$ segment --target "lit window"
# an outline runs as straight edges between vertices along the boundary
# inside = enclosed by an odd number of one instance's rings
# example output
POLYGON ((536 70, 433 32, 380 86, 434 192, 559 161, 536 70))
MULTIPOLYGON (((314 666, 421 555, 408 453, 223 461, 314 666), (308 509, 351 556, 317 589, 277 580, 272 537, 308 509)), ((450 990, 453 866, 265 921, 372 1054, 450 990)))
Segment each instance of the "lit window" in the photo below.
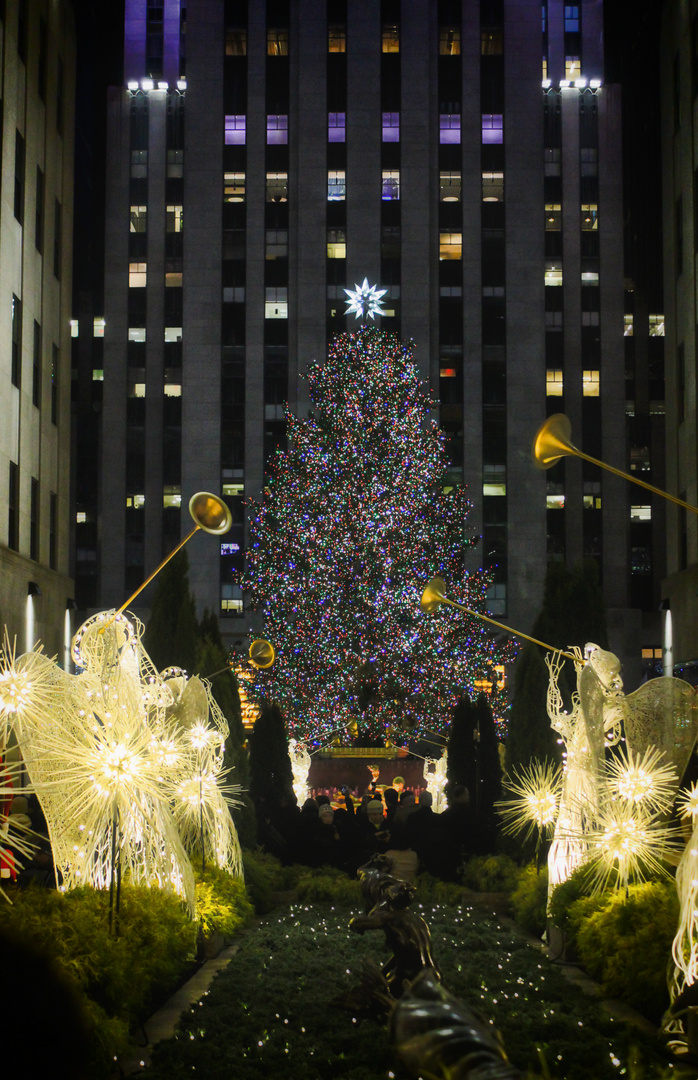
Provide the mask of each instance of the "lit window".
POLYGON ((331 53, 344 53, 346 50, 346 26, 335 24, 328 27, 328 51, 331 53))
POLYGON ((664 337, 665 335, 665 330, 664 315, 649 314, 649 336, 655 337, 653 336, 664 337))
POLYGON ((599 397, 600 381, 600 372, 597 370, 583 370, 583 396, 594 397, 599 397))
POLYGON ((164 395, 170 397, 181 397, 182 389, 181 384, 165 382, 164 387, 164 395))
POLYGON ((244 496, 244 484, 242 481, 236 482, 231 482, 223 483, 222 488, 222 494, 225 496, 244 496))
POLYGON ((580 57, 576 56, 565 56, 565 79, 572 80, 580 78, 581 74, 581 68, 580 57))
POLYGON ((225 145, 243 145, 246 141, 246 115, 225 115, 225 145))
POLYGON ((172 487, 165 487, 163 491, 163 508, 169 508, 173 507, 178 508, 181 506, 181 491, 172 487))
POLYGON ((327 232, 327 257, 333 259, 346 259, 346 234, 344 229, 329 229, 327 232))
POLYGON ((92 374, 92 381, 97 381, 101 382, 104 381, 104 374, 103 369, 93 369, 92 374))
POLYGON ((581 285, 598 285, 599 281, 599 275, 598 271, 583 271, 581 274, 581 285))
POLYGON ((147 283, 147 263, 129 263, 129 287, 146 287, 147 283))
POLYGON ((87 515, 85 511, 76 511, 76 524, 85 523, 87 520, 87 515))
POLYGON ((461 49, 460 28, 446 27, 441 27, 439 35, 439 51, 440 55, 460 55, 461 49))
POLYGON ((440 114, 439 120, 440 134, 440 144, 460 144, 461 138, 461 118, 460 114, 440 114))
POLYGON ((594 231, 598 229, 598 204, 581 204, 581 227, 582 231, 594 231))
POLYGON ((266 173, 266 202, 286 202, 288 197, 288 173, 266 173))
POLYGON ((267 32, 267 55, 272 56, 288 56, 288 28, 270 28, 267 32))
POLYGON ((545 286, 562 286, 563 282, 562 266, 550 265, 545 269, 544 282, 545 286))
POLYGON ((95 317, 93 320, 93 337, 98 338, 103 338, 105 331, 105 319, 102 317, 95 317))
POLYGON ((400 174, 398 170, 382 170, 382 191, 381 196, 383 201, 395 201, 400 199, 400 174))
POLYGON ((483 483, 483 496, 493 497, 501 497, 506 496, 506 485, 505 481, 500 483, 483 483))
POLYGON ((440 366, 440 378, 447 378, 456 377, 457 373, 456 368, 451 367, 440 366))
POLYGON ((346 112, 328 113, 328 142, 335 143, 344 143, 346 140, 346 112))
POLYGON ((503 173, 482 173, 482 200, 488 202, 499 202, 504 200, 504 178, 503 173))
POLYGON ((224 175, 224 202, 244 202, 246 191, 246 178, 245 173, 226 172, 224 175))
POLYGON ((503 143, 503 116, 500 114, 482 114, 482 144, 499 144, 503 143))
POLYGON ((230 27, 226 27, 225 34, 225 56, 244 56, 247 52, 247 32, 245 28, 230 27))
POLYGON ((70 322, 70 326, 71 338, 75 338, 79 336, 79 321, 73 318, 70 322))
POLYGON ((579 5, 564 5, 564 28, 565 32, 579 32, 580 27, 579 22, 579 5))
POLYGON ((386 143, 391 142, 399 142, 400 136, 400 116, 399 112, 382 112, 382 142, 386 143))
POLYGON ((137 233, 145 233, 147 230, 147 206, 130 206, 130 232, 137 233))
POLYGON ((546 371, 546 396, 563 397, 563 371, 558 369, 551 369, 546 371))
POLYGON ((133 342, 146 342, 146 331, 145 327, 130 327, 128 330, 128 341, 133 342))
POLYGON ((565 508, 565 494, 548 494, 546 497, 546 508, 549 510, 560 510, 565 508))
POLYGON ((624 336, 628 337, 632 337, 634 332, 634 318, 633 314, 625 314, 624 317, 624 336))
POLYGON ((652 516, 652 510, 650 505, 631 505, 630 510, 630 515, 631 521, 650 521, 652 516))
POLYGON ((266 140, 268 145, 279 145, 288 143, 288 115, 267 115, 267 133, 266 140))
POLYGON ((328 201, 343 201, 346 197, 346 191, 345 170, 330 170, 328 173, 328 186, 327 197, 328 201))
POLYGON ((439 256, 440 260, 453 260, 462 258, 462 233, 458 232, 439 232, 439 256))
POLYGON ((129 397, 134 398, 145 398, 146 392, 146 386, 145 382, 134 382, 129 384, 129 397))
POLYGON ((278 258, 286 258, 288 255, 288 231, 284 230, 266 230, 266 237, 265 256, 267 260, 274 260, 278 258))
POLYGON ((548 62, 546 57, 544 56, 542 60, 542 80, 547 80, 548 76, 548 62))
POLYGON ((243 602, 242 598, 237 599, 233 598, 224 598, 222 597, 220 602, 222 615, 230 617, 241 617, 243 614, 243 602))
POLYGON ((178 233, 182 231, 183 223, 183 207, 180 205, 168 205, 166 208, 166 231, 169 233, 178 233))
POLYGON ((384 24, 382 30, 382 53, 399 53, 399 27, 395 24, 384 24))
POLYGON ((439 197, 441 201, 456 202, 461 202, 461 194, 462 180, 460 172, 440 172, 440 178, 439 197))
POLYGON ((267 287, 265 290, 265 319, 288 319, 287 287, 267 287))
POLYGON ((126 508, 142 509, 145 504, 145 494, 134 494, 134 495, 126 497, 126 508))
POLYGON ((601 497, 590 494, 583 494, 583 509, 592 509, 601 510, 601 497))
POLYGON ((168 343, 176 343, 182 341, 182 327, 165 327, 164 334, 164 341, 168 343))
POLYGON ((545 227, 546 231, 561 231, 561 204, 551 204, 545 205, 545 227))
POLYGON ((175 288, 176 287, 182 287, 183 279, 183 275, 181 271, 167 271, 165 274, 165 287, 175 288))

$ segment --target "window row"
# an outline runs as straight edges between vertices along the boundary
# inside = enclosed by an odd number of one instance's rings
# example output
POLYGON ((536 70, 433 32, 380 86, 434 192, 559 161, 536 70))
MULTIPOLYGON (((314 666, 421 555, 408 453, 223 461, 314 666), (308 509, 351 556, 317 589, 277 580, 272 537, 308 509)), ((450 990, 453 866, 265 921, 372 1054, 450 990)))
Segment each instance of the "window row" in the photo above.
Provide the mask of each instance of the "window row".
MULTIPOLYGON (((564 393, 564 378, 562 369, 547 369, 546 374, 546 396, 557 397, 562 397, 564 393)), ((600 397, 600 370, 582 370, 582 394, 586 397, 600 397)))
MULTIPOLYGON (((246 145, 247 130, 245 114, 229 114, 224 117, 224 145, 246 145)), ((439 115, 439 140, 442 145, 461 144, 461 113, 445 113, 439 115)), ((266 119, 266 145, 288 145, 288 114, 269 114, 266 119)), ((503 114, 481 114, 481 142, 486 145, 503 143, 503 114)), ((382 141, 386 143, 396 143, 400 141, 400 112, 383 112, 381 116, 382 141)), ((346 112, 328 113, 327 138, 330 143, 344 143, 346 139, 346 112)), ((132 160, 134 154, 144 155, 137 160, 147 168, 147 151, 132 151, 132 160)))
MULTIPOLYGON (((23 355, 23 305, 21 299, 13 294, 11 311, 10 365, 11 381, 14 386, 21 389, 22 381, 23 355)), ((43 353, 43 334, 41 325, 34 319, 33 326, 32 349, 32 403, 39 409, 42 399, 43 353)), ((57 344, 52 344, 50 376, 50 415, 51 423, 57 425, 58 421, 59 350, 57 344)))
MULTIPOLYGON (((439 27, 439 56, 457 56, 461 54, 461 30, 460 26, 447 25, 439 27)), ((266 51, 269 57, 289 56, 289 31, 287 27, 270 27, 267 31, 267 40, 266 51)), ((244 27, 228 26, 225 35, 225 55, 233 57, 247 55, 248 41, 247 31, 244 27)), ((480 55, 501 55, 503 50, 503 32, 500 26, 484 26, 480 32, 480 55)), ((347 29, 344 23, 330 23, 327 29, 327 49, 330 54, 347 53, 347 29)), ((381 25, 381 52, 386 53, 400 53, 400 31, 398 23, 389 22, 381 25)))
MULTIPOLYGON (((9 465, 8 488, 7 545, 11 550, 19 551, 20 499, 19 465, 10 460, 9 465)), ((40 555, 39 547, 40 527, 40 481, 36 478, 31 476, 30 485, 29 514, 29 558, 38 562, 40 555)), ((49 499, 48 543, 48 564, 50 569, 57 569, 57 533, 58 517, 57 496, 55 492, 50 492, 49 499)))

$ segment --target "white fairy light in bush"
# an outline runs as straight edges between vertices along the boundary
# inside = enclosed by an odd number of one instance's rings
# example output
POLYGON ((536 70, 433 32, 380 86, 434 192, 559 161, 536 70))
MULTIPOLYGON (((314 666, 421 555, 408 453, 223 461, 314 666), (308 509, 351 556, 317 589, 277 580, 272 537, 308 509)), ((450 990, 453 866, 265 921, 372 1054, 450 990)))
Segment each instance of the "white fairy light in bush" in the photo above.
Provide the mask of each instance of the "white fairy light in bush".
POLYGON ((632 749, 627 749, 627 756, 620 754, 609 761, 606 767, 609 786, 614 794, 624 800, 635 804, 642 803, 651 810, 660 813, 666 812, 670 807, 674 798, 679 779, 672 763, 665 763, 665 756, 663 752, 654 747, 648 747, 643 756, 633 754, 632 749))

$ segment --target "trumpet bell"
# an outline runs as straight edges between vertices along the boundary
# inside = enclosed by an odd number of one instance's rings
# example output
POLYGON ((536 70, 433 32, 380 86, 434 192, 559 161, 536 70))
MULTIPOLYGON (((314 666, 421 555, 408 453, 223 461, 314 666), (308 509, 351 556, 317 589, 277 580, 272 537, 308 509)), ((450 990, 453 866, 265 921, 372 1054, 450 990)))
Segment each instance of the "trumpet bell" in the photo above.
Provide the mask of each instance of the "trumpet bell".
POLYGON ((269 642, 263 639, 256 639, 251 643, 249 651, 249 659, 256 667, 263 668, 268 668, 273 665, 275 658, 275 651, 273 645, 269 642))
POLYGON ((445 584, 442 578, 435 576, 429 582, 423 591, 420 603, 421 610, 427 613, 431 613, 437 610, 439 606, 445 599, 445 584))
POLYGON ((217 496, 208 492, 198 492, 193 495, 189 502, 189 511, 196 525, 202 530, 215 535, 222 535, 228 532, 232 524, 232 515, 227 505, 217 496))
POLYGON ((562 456, 578 454, 576 449, 571 442, 571 423, 565 414, 556 413, 549 417, 539 429, 534 439, 532 450, 533 461, 538 468, 547 469, 556 464, 562 456))

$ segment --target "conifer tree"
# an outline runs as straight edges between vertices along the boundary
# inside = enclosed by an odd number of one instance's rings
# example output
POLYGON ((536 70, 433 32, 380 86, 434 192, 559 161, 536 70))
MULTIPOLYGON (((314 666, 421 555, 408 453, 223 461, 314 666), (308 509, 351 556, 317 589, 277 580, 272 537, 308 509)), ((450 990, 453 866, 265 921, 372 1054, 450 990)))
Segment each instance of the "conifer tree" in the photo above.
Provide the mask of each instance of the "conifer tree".
POLYGON ((257 694, 282 706, 292 735, 304 741, 324 742, 338 729, 358 730, 360 739, 384 739, 385 735, 446 729, 451 707, 483 677, 495 683, 493 665, 504 662, 505 654, 482 621, 450 609, 425 616, 418 607, 422 589, 436 573, 448 582, 450 594, 467 607, 484 612, 489 578, 484 572, 465 574, 465 549, 474 542, 467 529, 468 500, 462 487, 444 489, 448 461, 443 437, 435 421, 436 407, 423 388, 408 345, 372 327, 362 326, 357 333, 336 337, 325 361, 312 364, 308 377, 312 414, 305 420, 288 413, 288 450, 277 454, 261 503, 252 503, 248 562, 242 585, 263 615, 263 634, 276 648, 276 664, 254 676, 257 694))

